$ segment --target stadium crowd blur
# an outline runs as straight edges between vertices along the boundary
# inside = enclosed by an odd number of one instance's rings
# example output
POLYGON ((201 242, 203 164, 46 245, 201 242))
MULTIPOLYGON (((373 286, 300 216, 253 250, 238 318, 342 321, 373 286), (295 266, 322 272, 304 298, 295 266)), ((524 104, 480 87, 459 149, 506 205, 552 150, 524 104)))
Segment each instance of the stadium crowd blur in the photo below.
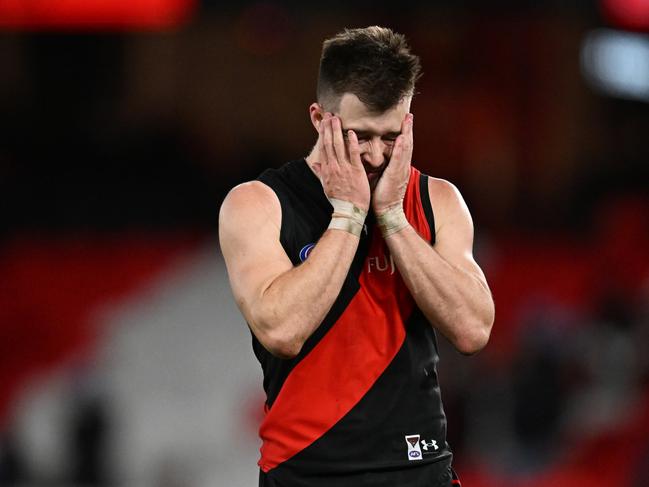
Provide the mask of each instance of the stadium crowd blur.
POLYGON ((81 12, 77 18, 0 6, 0 485, 149 485, 153 486, 254 485, 257 441, 254 433, 263 400, 260 376, 253 376, 247 393, 236 389, 241 371, 257 370, 244 323, 234 310, 216 240, 217 210, 226 192, 237 183, 256 177, 264 168, 306 155, 315 138, 306 110, 313 100, 321 40, 345 27, 381 24, 405 33, 425 68, 412 108, 416 116, 414 165, 428 174, 448 179, 460 188, 472 212, 476 229, 476 253, 494 292, 497 316, 490 345, 477 356, 461 357, 442 341, 441 384, 457 468, 466 486, 648 486, 649 480, 649 154, 649 3, 618 0, 557 2, 441 2, 329 2, 326 10, 293 2, 231 2, 172 0, 165 18, 127 7, 108 16, 81 12), (175 371, 140 403, 152 431, 168 430, 175 448, 163 451, 155 434, 124 426, 135 402, 167 370, 175 371), (54 378, 58 381, 59 413, 37 405, 54 378), (138 438, 148 435, 135 456, 123 452, 117 438, 138 438), (127 382, 148 367, 142 383, 127 382))

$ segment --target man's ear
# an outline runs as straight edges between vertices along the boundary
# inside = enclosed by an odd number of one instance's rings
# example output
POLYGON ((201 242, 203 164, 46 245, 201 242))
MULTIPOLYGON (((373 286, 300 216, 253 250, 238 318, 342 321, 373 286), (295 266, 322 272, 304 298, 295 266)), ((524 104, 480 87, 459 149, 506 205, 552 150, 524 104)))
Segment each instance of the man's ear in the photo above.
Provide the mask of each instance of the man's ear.
POLYGON ((320 124, 324 116, 324 109, 319 103, 315 102, 309 106, 309 114, 312 124, 317 132, 319 130, 320 124))

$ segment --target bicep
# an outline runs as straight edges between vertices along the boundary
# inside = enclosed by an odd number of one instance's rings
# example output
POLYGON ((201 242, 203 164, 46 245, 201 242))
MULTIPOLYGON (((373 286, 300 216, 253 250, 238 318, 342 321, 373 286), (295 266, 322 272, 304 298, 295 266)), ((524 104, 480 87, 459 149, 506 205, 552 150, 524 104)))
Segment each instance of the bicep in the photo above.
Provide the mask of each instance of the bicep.
POLYGON ((231 191, 223 202, 219 217, 219 239, 235 300, 248 322, 252 321, 253 308, 265 291, 276 278, 293 267, 292 263, 283 249, 279 240, 281 220, 281 210, 279 202, 271 189, 259 182, 251 182, 238 186, 231 191))

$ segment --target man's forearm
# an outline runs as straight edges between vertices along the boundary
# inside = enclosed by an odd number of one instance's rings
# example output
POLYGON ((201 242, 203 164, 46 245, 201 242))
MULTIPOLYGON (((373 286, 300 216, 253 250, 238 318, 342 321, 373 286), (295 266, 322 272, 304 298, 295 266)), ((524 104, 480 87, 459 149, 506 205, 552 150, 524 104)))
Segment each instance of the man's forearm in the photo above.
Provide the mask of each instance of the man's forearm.
POLYGON ((494 308, 491 294, 487 286, 478 276, 451 264, 446 260, 410 226, 387 237, 386 242, 398 269, 418 306, 435 327, 448 338, 460 352, 469 354, 480 350, 487 342, 494 317, 494 308))
POLYGON ((337 230, 327 230, 318 242, 304 263, 287 271, 276 278, 263 290, 257 301, 251 304, 250 315, 253 321, 251 325, 257 336, 267 349, 278 356, 289 357, 297 355, 306 339, 312 334, 322 321, 338 296, 354 257, 360 238, 345 231, 337 230))

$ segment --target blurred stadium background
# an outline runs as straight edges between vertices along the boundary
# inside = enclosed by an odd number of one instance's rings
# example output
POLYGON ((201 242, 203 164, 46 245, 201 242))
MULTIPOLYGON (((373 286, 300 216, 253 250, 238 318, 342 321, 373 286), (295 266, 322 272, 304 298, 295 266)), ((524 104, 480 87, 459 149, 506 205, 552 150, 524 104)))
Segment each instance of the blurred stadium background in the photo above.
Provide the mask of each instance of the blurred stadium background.
POLYGON ((482 2, 332 1, 312 6, 303 2, 220 2, 213 0, 0 0, 0 485, 193 487, 257 485, 257 426, 262 413, 261 375, 250 345, 250 335, 233 302, 216 238, 218 207, 228 189, 270 167, 305 155, 315 139, 306 111, 313 98, 321 40, 345 27, 381 24, 405 33, 425 66, 415 101, 415 165, 429 174, 452 180, 464 193, 476 221, 476 255, 485 270, 495 297, 498 315, 489 347, 475 357, 461 357, 444 344, 440 372, 456 466, 466 487, 649 486, 649 35, 649 2, 641 0, 482 2))

